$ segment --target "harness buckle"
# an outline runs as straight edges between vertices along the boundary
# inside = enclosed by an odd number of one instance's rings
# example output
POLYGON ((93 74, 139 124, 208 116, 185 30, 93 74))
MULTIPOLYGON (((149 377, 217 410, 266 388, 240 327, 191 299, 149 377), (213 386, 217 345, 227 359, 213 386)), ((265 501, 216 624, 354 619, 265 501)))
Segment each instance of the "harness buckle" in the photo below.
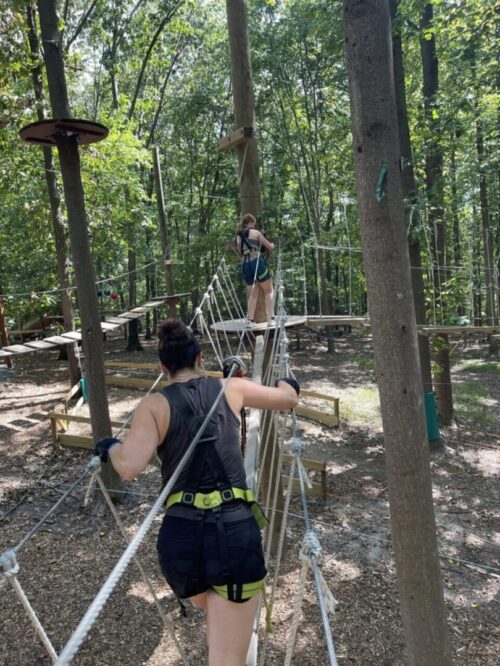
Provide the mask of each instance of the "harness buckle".
POLYGON ((233 488, 228 488, 221 491, 220 492, 222 501, 225 502, 229 502, 235 499, 234 493, 232 489, 233 488))
POLYGON ((190 505, 194 505, 195 498, 195 494, 191 492, 183 492, 181 502, 184 504, 190 505))

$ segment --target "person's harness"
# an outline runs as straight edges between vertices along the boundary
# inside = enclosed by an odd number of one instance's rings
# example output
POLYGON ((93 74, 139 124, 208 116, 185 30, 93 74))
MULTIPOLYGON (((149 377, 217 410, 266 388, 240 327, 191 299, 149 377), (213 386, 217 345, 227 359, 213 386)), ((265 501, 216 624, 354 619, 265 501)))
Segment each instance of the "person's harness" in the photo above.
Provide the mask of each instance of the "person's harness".
MULTIPOLYGON (((242 595, 248 593, 247 587, 230 583, 229 555, 222 510, 223 505, 239 500, 248 503, 259 526, 262 530, 268 523, 267 519, 257 503, 252 490, 232 487, 215 445, 218 433, 217 423, 214 414, 206 426, 195 448, 183 490, 171 494, 166 500, 166 508, 176 505, 188 508, 185 518, 195 521, 192 526, 198 533, 198 551, 195 557, 192 573, 193 579, 197 579, 202 553, 202 543, 205 520, 215 521, 218 535, 219 552, 224 578, 224 585, 218 587, 224 588, 227 598, 232 601, 241 601, 242 595), (198 492, 206 465, 210 468, 217 488, 210 492, 198 492)), ((189 431, 190 439, 194 438, 204 421, 193 409, 184 395, 180 386, 174 383, 168 387, 166 394, 169 402, 176 410, 189 431)), ((207 394, 208 380, 205 380, 205 390, 203 411, 207 413, 217 397, 208 399, 207 394)), ((179 600, 183 614, 185 614, 185 605, 179 600)))
MULTIPOLYGON (((253 490, 233 487, 230 482, 215 446, 218 427, 213 415, 211 420, 206 424, 204 431, 196 446, 189 465, 189 469, 185 484, 183 489, 170 495, 165 503, 167 508, 176 504, 203 510, 215 510, 228 503, 241 500, 249 504, 259 527, 264 528, 268 523, 262 511, 256 502, 253 490), (199 492, 200 484, 207 464, 210 469, 216 488, 210 492, 199 492)), ((167 396, 189 431, 190 438, 194 438, 205 418, 195 413, 183 394, 181 387, 174 383, 168 387, 167 396)), ((212 405, 205 404, 203 410, 208 412, 212 405)))
POLYGON ((244 261, 248 261, 252 259, 251 255, 253 254, 258 255, 260 251, 260 253, 266 258, 268 254, 268 250, 261 244, 259 248, 255 246, 250 243, 249 236, 250 229, 245 229, 238 234, 240 238, 240 250, 243 257, 244 261))

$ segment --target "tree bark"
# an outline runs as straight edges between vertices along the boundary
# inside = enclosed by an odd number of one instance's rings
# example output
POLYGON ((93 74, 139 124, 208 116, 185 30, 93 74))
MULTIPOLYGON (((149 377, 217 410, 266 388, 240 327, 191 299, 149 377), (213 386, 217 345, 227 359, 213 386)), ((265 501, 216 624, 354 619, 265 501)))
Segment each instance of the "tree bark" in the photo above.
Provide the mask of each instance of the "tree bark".
MULTIPOLYGON (((244 0, 226 0, 227 15, 231 60, 231 77, 233 92, 234 111, 236 128, 247 127, 255 128, 255 107, 249 39, 248 35, 246 6, 244 0)), ((240 182, 241 214, 250 213, 254 215, 260 214, 262 209, 260 187, 257 142, 254 135, 237 147, 239 164, 240 182)))
MULTIPOLYGON (((168 296, 174 294, 174 287, 172 265, 170 262, 171 258, 168 229, 166 212, 165 208, 163 184, 161 174, 161 170, 158 147, 153 147, 153 163, 155 188, 157 204, 160 235, 165 270, 166 292, 168 296)), ((169 318, 176 319, 176 307, 174 303, 168 303, 168 314, 169 318)))
MULTIPOLYGON (((129 292, 129 309, 136 307, 136 291, 137 287, 136 268, 136 254, 134 249, 134 234, 133 223, 129 222, 129 235, 128 262, 129 282, 128 286, 129 292)), ((130 319, 128 326, 128 340, 126 350, 132 352, 144 350, 140 342, 139 335, 139 331, 138 318, 130 319)))
MULTIPOLYGON (((60 291, 61 305, 65 331, 74 331, 73 310, 69 290, 68 262, 66 250, 66 235, 60 205, 60 196, 55 171, 52 149, 47 147, 42 147, 44 163, 45 176, 49 200, 55 244, 58 281, 60 291)), ((42 69, 39 63, 39 44, 36 29, 35 11, 31 2, 26 8, 32 70, 33 87, 37 104, 37 116, 40 121, 45 119, 42 69)), ((66 345, 71 387, 80 381, 81 375, 79 352, 77 343, 66 345)))
MULTIPOLYGON (((396 102, 398 123, 400 152, 402 163, 402 183, 405 206, 405 228, 409 229, 408 235, 413 297, 417 324, 426 325, 426 317, 425 294, 421 257, 420 243, 411 224, 412 215, 417 202, 417 191, 414 174, 411 142, 408 121, 404 75, 404 66, 401 33, 398 23, 398 14, 399 0, 390 0, 390 6, 392 30, 392 47, 396 102)), ((418 336, 418 345, 423 387, 424 392, 432 391, 432 379, 430 345, 428 336, 418 336)))
MULTIPOLYGON (((0 292, 0 337, 2 344, 1 346, 4 347, 9 345, 9 341, 8 332, 5 320, 4 309, 3 301, 1 297, 1 289, 0 292)), ((13 362, 10 356, 6 356, 4 360, 8 368, 13 368, 13 362)))
MULTIPOLYGON (((69 227, 73 264, 75 272, 82 326, 82 342, 85 360, 92 433, 95 440, 112 434, 106 391, 104 367, 104 357, 99 312, 95 284, 95 273, 91 255, 77 141, 75 135, 58 138, 57 142, 69 227)), ((38 0, 38 7, 51 105, 54 118, 71 118, 70 109, 68 100, 55 0, 38 0)), ((114 490, 120 488, 120 479, 110 463, 103 467, 103 479, 109 489, 114 490)))
POLYGON ((400 168, 400 156, 390 32, 390 18, 387 0, 344 0, 345 43, 352 115, 354 156, 360 215, 362 245, 370 305, 370 315, 383 423, 392 533, 409 664, 417 666, 430 665, 451 666, 451 660, 438 554, 420 369, 408 250, 404 221, 404 207, 400 168), (381 180, 386 167, 387 171, 379 197, 375 197, 375 187, 381 180))
MULTIPOLYGON (((484 164, 485 157, 484 152, 483 130, 481 121, 479 118, 476 122, 476 143, 479 167, 479 189, 483 244, 483 252, 485 267, 486 299, 486 315, 485 320, 487 326, 495 326, 497 322, 495 307, 496 303, 495 292, 494 257, 493 249, 494 247, 494 237, 491 226, 490 220, 486 174, 484 164)), ((494 335, 489 335, 489 348, 490 354, 498 354, 498 344, 494 335)))
MULTIPOLYGON (((443 158, 442 154, 439 113, 437 104, 438 82, 438 62, 433 27, 433 5, 429 3, 425 6, 421 19, 420 27, 422 33, 420 41, 423 71, 423 85, 424 105, 430 138, 425 160, 426 187, 428 210, 428 222, 430 227, 434 268, 434 297, 441 324, 445 322, 445 307, 444 294, 446 286, 446 254, 445 227, 443 203, 443 158)), ((441 425, 449 425, 453 417, 453 399, 451 382, 442 383, 438 377, 445 376, 450 364, 448 347, 442 348, 436 361, 437 366, 435 387, 441 425), (444 365, 440 366, 441 361, 444 365)))

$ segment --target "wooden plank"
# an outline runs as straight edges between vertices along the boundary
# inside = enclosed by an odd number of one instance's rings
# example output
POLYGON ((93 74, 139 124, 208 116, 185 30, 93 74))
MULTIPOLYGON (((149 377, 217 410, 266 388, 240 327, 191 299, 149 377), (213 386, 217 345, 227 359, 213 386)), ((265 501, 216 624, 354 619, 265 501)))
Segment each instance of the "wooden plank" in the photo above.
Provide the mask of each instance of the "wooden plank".
MULTIPOLYGON (((91 420, 89 416, 80 415, 54 412, 47 414, 51 420, 63 420, 68 422, 72 422, 85 423, 90 424, 91 420)), ((111 420, 111 427, 123 428, 123 422, 111 420)))
POLYGON ((430 326, 417 326, 419 333, 426 335, 451 334, 482 334, 487 335, 496 333, 500 333, 500 327, 496 326, 440 326, 430 326))
MULTIPOLYGON (((257 332, 265 332, 267 328, 274 329, 279 328, 280 324, 278 320, 269 324, 266 322, 254 324, 251 328, 245 328, 245 319, 236 319, 217 322, 210 325, 211 329, 217 332, 238 333, 245 331, 250 334, 257 332)), ((284 324, 285 328, 301 325, 306 323, 307 319, 305 316, 300 316, 288 315, 284 324)))
POLYGON ((234 131, 230 134, 223 138, 219 140, 218 145, 218 150, 221 151, 231 149, 244 142, 249 138, 250 138, 254 135, 254 131, 252 127, 243 127, 234 131))
POLYGON ((324 400, 335 403, 339 402, 339 398, 325 394, 318 393, 313 391, 301 389, 301 396, 315 398, 315 399, 324 400))
POLYGON ((45 338, 45 341, 50 342, 51 342, 56 345, 62 345, 69 344, 71 341, 66 338, 59 336, 55 335, 57 336, 52 336, 45 338))
POLYGON ((106 321, 101 323, 107 323, 120 325, 124 325, 128 324, 129 320, 128 319, 120 316, 111 316, 106 318, 106 321))
POLYGON ((17 344, 13 344, 15 345, 7 345, 2 348, 6 352, 10 352, 11 354, 15 354, 26 353, 34 350, 24 345, 17 344))
POLYGON ((52 343, 48 342, 45 340, 35 340, 33 341, 25 342, 24 345, 29 347, 33 349, 33 350, 46 349, 51 349, 49 348, 55 349, 58 347, 52 343))
MULTIPOLYGON (((260 439, 260 426, 261 410, 252 408, 249 411, 247 422, 247 438, 244 462, 247 484, 249 489, 256 490, 260 439)), ((256 339, 254 357, 253 374, 252 378, 255 383, 261 384, 262 367, 264 356, 264 344, 263 335, 256 339)))
MULTIPOLYGON (((302 463, 306 469, 310 469, 321 472, 326 470, 326 461, 320 461, 312 459, 304 458, 301 457, 302 463)), ((283 461, 288 464, 291 464, 294 456, 290 454, 284 454, 283 461)))
POLYGON ((308 407, 302 405, 298 405, 295 409, 297 415, 301 416, 307 419, 317 421, 323 424, 335 427, 339 427, 339 417, 335 414, 328 414, 318 410, 308 407))
POLYGON ((158 361, 158 363, 145 362, 141 363, 134 362, 113 361, 105 361, 105 367, 114 368, 142 369, 149 370, 159 370, 160 366, 158 361))
POLYGON ((14 354, 11 352, 5 351, 2 349, 0 349, 0 358, 4 358, 12 356, 14 354))
MULTIPOLYGON (((119 387, 132 388, 142 390, 149 390, 153 384, 155 380, 131 377, 124 377, 116 375, 109 375, 104 379, 107 385, 119 387)), ((163 380, 158 383, 157 388, 160 389, 169 385, 169 381, 163 380)))
POLYGON ((327 316, 313 315, 307 315, 307 325, 313 328, 321 326, 350 326, 354 328, 364 328, 370 325, 368 317, 358 316, 336 315, 327 316))
MULTIPOLYGON (((305 484, 305 492, 306 496, 313 497, 320 497, 324 499, 325 495, 323 487, 320 483, 312 482, 312 487, 310 488, 305 484)), ((292 491, 297 492, 301 491, 299 478, 294 478, 292 484, 292 491)), ((281 476, 284 488, 288 488, 289 476, 285 475, 281 476)))
POLYGON ((80 448, 93 450, 95 446, 94 438, 88 436, 78 435, 73 435, 65 433, 60 433, 58 436, 58 441, 61 446, 76 448, 80 448))
POLYGON ((81 389, 81 385, 80 382, 78 382, 69 390, 64 399, 66 403, 70 401, 81 389))
POLYGON ((77 331, 67 331, 61 334, 63 338, 67 338, 71 341, 80 341, 82 338, 81 332, 77 331))

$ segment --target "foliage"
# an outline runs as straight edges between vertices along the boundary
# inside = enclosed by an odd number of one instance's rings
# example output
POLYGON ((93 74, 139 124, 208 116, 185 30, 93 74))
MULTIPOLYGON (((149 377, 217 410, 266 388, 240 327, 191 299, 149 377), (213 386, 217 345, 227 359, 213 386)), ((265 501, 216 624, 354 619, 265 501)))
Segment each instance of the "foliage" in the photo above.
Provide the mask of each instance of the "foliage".
MULTIPOLYGON (((225 12, 222 3, 196 3, 192 0, 153 0, 97 2, 88 16, 89 2, 61 3, 61 25, 72 114, 101 121, 111 129, 106 141, 81 149, 83 179, 97 278, 127 273, 129 249, 134 250, 138 267, 157 260, 156 292, 162 292, 161 246, 152 173, 151 148, 156 144, 160 152, 172 256, 180 261, 175 270, 176 291, 192 291, 191 306, 195 306, 233 233, 239 212, 238 176, 235 155, 217 152, 217 140, 233 129, 229 55, 225 12)), ((282 238, 288 311, 365 314, 366 296, 360 239, 352 160, 348 90, 343 52, 342 12, 326 0, 247 0, 258 131, 265 233, 282 238)), ((425 37, 435 36, 439 63, 440 91, 433 110, 444 157, 447 263, 445 305, 441 312, 432 300, 432 237, 423 182, 425 158, 431 136, 424 116, 419 22, 424 0, 400 3, 409 115, 415 173, 419 190, 412 233, 418 236, 423 253, 430 323, 450 323, 475 319, 474 296, 484 294, 486 278, 480 217, 479 170, 485 171, 491 203, 490 216, 495 262, 499 257, 499 220, 493 203, 498 195, 498 156, 495 150, 498 102, 493 4, 483 0, 444 0, 434 4, 435 21, 425 37), (484 134, 484 158, 480 165, 475 141, 478 122, 484 134)), ((36 118, 26 35, 25 3, 0 1, 0 117, 10 121, 0 133, 0 289, 15 296, 7 302, 8 316, 33 310, 32 292, 56 289, 55 258, 41 152, 20 142, 16 131, 36 118)), ((138 271, 138 299, 147 298, 144 271, 138 271)), ((116 280, 112 288, 125 288, 126 278, 116 280)), ((234 277, 243 296, 235 263, 234 277)))

